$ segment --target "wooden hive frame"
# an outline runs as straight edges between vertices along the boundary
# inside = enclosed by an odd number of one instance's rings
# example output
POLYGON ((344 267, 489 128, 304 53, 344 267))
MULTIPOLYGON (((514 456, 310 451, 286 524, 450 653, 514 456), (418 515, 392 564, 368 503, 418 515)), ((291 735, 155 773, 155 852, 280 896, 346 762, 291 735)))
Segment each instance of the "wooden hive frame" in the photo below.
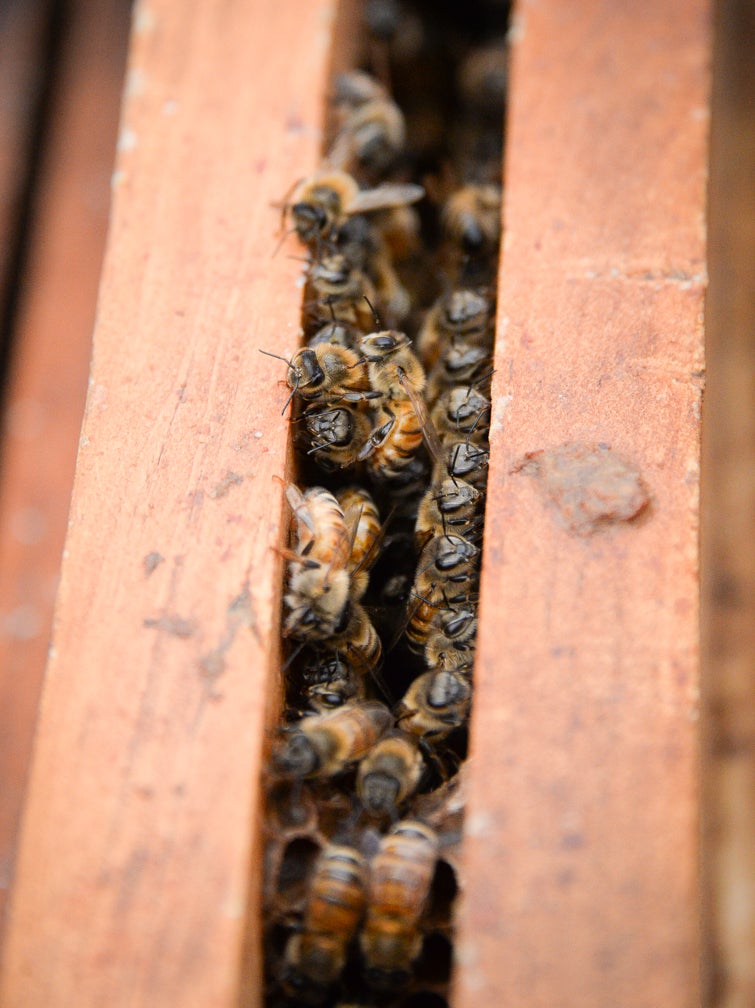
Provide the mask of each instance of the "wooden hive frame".
MULTIPOLYGON (((56 618, 5 936, 0 1002, 10 1005, 224 1006, 259 1003, 260 766, 277 694, 283 508, 281 478, 288 473, 288 430, 280 415, 280 372, 257 348, 294 349, 300 307, 299 264, 274 249, 277 218, 271 204, 318 162, 328 77, 353 38, 354 5, 327 0, 143 2, 135 8, 114 200, 56 618)), ((609 5, 601 0, 542 0, 517 5, 506 161, 506 233, 500 280, 491 464, 465 859, 454 1004, 687 1006, 699 1001, 697 838, 697 532, 710 8, 705 0, 609 5), (526 455, 566 444, 601 445, 639 470, 651 504, 634 521, 593 521, 586 499, 596 479, 570 476, 581 527, 547 491, 544 468, 521 468, 526 455)), ((599 488, 616 518, 623 494, 599 488)))

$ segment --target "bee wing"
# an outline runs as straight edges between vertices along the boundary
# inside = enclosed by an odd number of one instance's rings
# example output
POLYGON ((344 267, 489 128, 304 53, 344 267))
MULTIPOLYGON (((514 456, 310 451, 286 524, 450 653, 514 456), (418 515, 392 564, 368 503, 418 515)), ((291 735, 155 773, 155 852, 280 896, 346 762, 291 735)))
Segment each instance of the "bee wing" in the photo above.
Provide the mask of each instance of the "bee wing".
POLYGON ((435 463, 442 468, 443 474, 448 475, 444 449, 423 398, 405 377, 399 368, 399 381, 410 400, 419 420, 426 445, 435 463))
POLYGON ((412 204, 423 198, 426 192, 422 186, 410 183, 385 183, 372 189, 360 190, 348 203, 343 209, 348 214, 368 213, 383 209, 389 209, 412 204))
POLYGON ((311 517, 310 510, 304 496, 295 484, 288 483, 285 490, 286 499, 292 511, 296 525, 297 549, 301 554, 313 541, 315 536, 315 527, 311 517))

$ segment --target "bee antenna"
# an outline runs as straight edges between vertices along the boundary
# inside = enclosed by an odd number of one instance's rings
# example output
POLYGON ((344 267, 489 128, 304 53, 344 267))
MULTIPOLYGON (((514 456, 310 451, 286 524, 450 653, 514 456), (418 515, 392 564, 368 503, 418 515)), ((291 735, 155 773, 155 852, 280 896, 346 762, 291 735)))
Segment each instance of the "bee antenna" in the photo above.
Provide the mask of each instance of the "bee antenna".
POLYGON ((364 299, 367 303, 371 311, 376 324, 382 330, 382 322, 375 308, 367 296, 363 295, 364 299))
POLYGON ((266 351, 262 349, 258 348, 258 350, 260 353, 282 361, 286 363, 290 367, 288 368, 293 368, 293 364, 288 358, 266 351))
POLYGON ((298 656, 307 644, 305 642, 301 642, 293 651, 286 660, 283 666, 281 671, 285 673, 293 662, 298 656))
POLYGON ((280 237, 270 258, 275 258, 286 240, 291 234, 295 233, 296 228, 291 228, 287 229, 283 229, 280 237))
POLYGON ((476 382, 475 381, 471 387, 476 389, 483 383, 492 377, 495 372, 495 368, 493 367, 478 378, 476 382))

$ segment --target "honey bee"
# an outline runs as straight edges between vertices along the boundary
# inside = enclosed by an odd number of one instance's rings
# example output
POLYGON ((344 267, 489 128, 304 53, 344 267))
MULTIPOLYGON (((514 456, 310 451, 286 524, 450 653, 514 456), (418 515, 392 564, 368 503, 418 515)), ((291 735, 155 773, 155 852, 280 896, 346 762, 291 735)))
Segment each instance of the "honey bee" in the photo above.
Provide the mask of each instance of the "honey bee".
POLYGON ((345 608, 343 620, 329 641, 329 645, 343 655, 356 668, 370 674, 377 680, 377 670, 382 657, 382 647, 380 639, 369 617, 363 607, 357 602, 350 601, 345 608))
POLYGON ((497 253, 501 232, 501 187, 494 184, 466 185, 452 193, 443 206, 441 220, 447 239, 462 253, 468 256, 480 257, 497 253))
POLYGON ((477 615, 474 608, 466 608, 441 611, 427 639, 425 647, 425 661, 429 668, 448 670, 467 670, 472 662, 476 643, 477 623, 477 615))
POLYGON ((275 775, 286 778, 333 777, 366 755, 389 728, 394 719, 386 706, 377 701, 366 701, 346 705, 324 714, 307 715, 295 725, 287 729, 273 750, 272 759, 275 775))
POLYGON ((286 497, 292 509, 296 528, 295 552, 289 554, 289 581, 285 602, 289 611, 284 626, 286 635, 305 641, 325 640, 334 635, 343 622, 350 591, 350 577, 346 566, 350 552, 349 534, 340 505, 330 492, 320 487, 309 488, 303 495, 293 483, 286 487, 286 497))
POLYGON ((380 394, 371 390, 366 363, 357 352, 346 347, 325 343, 312 348, 306 347, 299 350, 290 361, 277 355, 262 351, 268 356, 283 360, 288 366, 287 383, 292 395, 298 395, 309 404, 316 403, 329 406, 341 402, 361 402, 368 399, 380 398, 380 394))
POLYGON ((351 600, 359 602, 367 590, 369 572, 377 559, 378 550, 382 529, 379 512, 373 499, 367 491, 357 486, 350 486, 338 491, 336 495, 343 510, 346 524, 350 531, 350 554, 348 564, 351 580, 351 600))
POLYGON ((467 540, 455 533, 431 539, 424 547, 419 560, 414 584, 414 588, 417 595, 432 602, 440 603, 445 601, 446 605, 452 605, 459 601, 465 601, 476 583, 479 549, 467 540))
POLYGON ((389 400, 408 397, 407 387, 419 395, 425 387, 425 373, 418 359, 410 348, 412 342, 404 333, 394 330, 369 333, 362 337, 358 346, 359 351, 367 364, 371 387, 389 400))
MULTIPOLYGON (((467 440, 452 442, 448 445, 445 467, 442 471, 447 472, 452 479, 458 478, 467 482, 479 489, 484 489, 487 481, 489 452, 484 448, 467 440)), ((440 469, 435 478, 440 474, 440 469)))
POLYGON ((389 482, 400 477, 405 469, 412 461, 423 440, 423 428, 410 399, 393 401, 392 406, 383 408, 382 415, 388 417, 374 429, 370 437, 358 456, 360 460, 367 459, 367 470, 378 483, 389 482))
POLYGON ((492 310, 488 297, 470 288, 455 288, 438 299, 427 313, 417 338, 417 348, 423 364, 429 369, 435 366, 444 348, 448 347, 461 340, 469 345, 489 347, 492 342, 491 323, 492 310))
POLYGON ((421 951, 422 941, 419 923, 426 905, 439 853, 439 840, 434 831, 418 820, 405 819, 396 824, 382 840, 378 852, 371 861, 366 920, 360 938, 367 981, 380 989, 394 990, 406 985, 410 978, 412 966, 421 951))
POLYGON ((351 215, 372 213, 411 205, 424 197, 424 190, 421 186, 410 183, 386 183, 371 189, 360 189, 358 182, 346 172, 326 167, 298 183, 291 201, 283 203, 284 211, 289 209, 298 236, 303 243, 318 250, 322 242, 333 242, 338 231, 351 215))
POLYGON ((348 262, 356 268, 363 270, 373 284, 381 315, 391 325, 399 325, 409 313, 411 305, 409 295, 399 278, 387 246, 380 232, 362 214, 350 218, 338 232, 338 249, 348 262))
POLYGON ((321 344, 329 344, 354 349, 362 334, 355 326, 334 320, 318 328, 307 340, 308 348, 314 348, 321 344))
POLYGON ((489 426, 490 401, 472 386, 459 386, 448 390, 440 395, 431 413, 431 417, 442 443, 446 444, 464 438, 469 442, 479 445, 486 444, 489 426))
POLYGON ((373 321, 372 314, 367 305, 365 298, 375 302, 376 294, 371 281, 364 271, 352 265, 343 253, 337 252, 328 255, 312 263, 309 267, 306 298, 308 309, 318 311, 326 307, 335 320, 345 322, 355 326, 363 331, 369 331, 373 321))
POLYGON ((292 511, 296 534, 296 556, 335 569, 344 568, 348 560, 351 547, 343 509, 337 498, 324 487, 310 487, 303 493, 293 484, 287 484, 285 491, 286 498, 292 511))
POLYGON ((396 726, 424 740, 439 740, 467 722, 471 703, 472 690, 469 682, 460 670, 432 669, 418 677, 410 686, 396 708, 396 726))
POLYGON ((361 453, 362 458, 374 455, 369 465, 378 478, 389 479, 406 468, 407 461, 413 457, 420 442, 423 438, 437 466, 445 466, 445 456, 421 394, 425 385, 424 369, 410 347, 411 342, 404 333, 392 330, 366 334, 359 343, 359 350, 367 364, 371 388, 383 396, 382 410, 387 418, 376 427, 370 440, 361 453), (377 457, 372 453, 380 447, 377 457))
POLYGON ((369 75, 361 71, 353 71, 341 75, 336 79, 335 100, 339 130, 327 157, 328 163, 342 169, 360 169, 373 179, 382 177, 393 166, 405 147, 406 127, 403 114, 382 85, 369 75))
POLYGON ((360 452, 371 437, 373 430, 371 416, 366 412, 346 405, 323 409, 319 405, 304 412, 303 418, 306 433, 304 437, 306 454, 313 456, 320 467, 328 471, 355 466, 359 461, 360 452))
POLYGON ((505 37, 500 37, 489 44, 472 49, 461 62, 457 75, 460 95, 465 105, 478 117, 492 120, 500 137, 500 121, 503 111, 507 85, 507 46, 505 37))
POLYGON ((422 498, 418 510, 415 528, 415 541, 420 550, 431 536, 452 532, 471 542, 475 539, 482 522, 480 508, 484 495, 482 491, 461 479, 448 477, 440 482, 432 485, 422 498))
POLYGON ((301 674, 303 697, 315 713, 326 713, 353 701, 361 701, 366 698, 365 679, 337 654, 315 664, 305 667, 301 674))
POLYGON ((413 795, 419 785, 424 767, 424 763, 416 742, 399 733, 395 732, 382 738, 367 756, 360 761, 357 773, 356 790, 366 812, 372 816, 395 815, 399 805, 413 795))
POLYGON ((355 935, 366 906, 367 865, 362 855, 352 847, 331 843, 322 849, 314 865, 301 931, 291 936, 285 950, 284 986, 288 992, 310 1001, 319 1001, 340 976, 345 966, 349 946, 355 935))
POLYGON ((462 385, 476 387, 483 395, 488 393, 492 373, 490 349, 459 340, 445 349, 428 375, 427 387, 425 395, 428 403, 432 408, 443 391, 462 385))

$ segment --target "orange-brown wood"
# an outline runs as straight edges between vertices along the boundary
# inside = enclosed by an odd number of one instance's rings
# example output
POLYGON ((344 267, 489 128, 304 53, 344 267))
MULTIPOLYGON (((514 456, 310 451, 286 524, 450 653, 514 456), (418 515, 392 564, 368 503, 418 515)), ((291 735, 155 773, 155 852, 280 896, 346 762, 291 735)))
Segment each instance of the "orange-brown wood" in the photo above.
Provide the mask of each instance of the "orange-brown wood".
POLYGON ((755 507, 755 190, 755 67, 751 56, 755 45, 755 7, 747 0, 726 0, 718 5, 711 153, 710 218, 710 286, 706 309, 707 386, 704 413, 702 514, 704 706, 708 721, 705 773, 708 926, 712 948, 710 1004, 713 1008, 750 1008, 755 1002, 755 676, 755 540, 751 532, 755 507))
POLYGON ((287 255, 295 243, 274 254, 281 211, 270 205, 318 163, 335 0, 178 3, 146 0, 135 8, 128 88, 121 129, 113 214, 94 340, 94 355, 56 616, 8 921, 0 1002, 17 1005, 227 1006, 238 1003, 242 972, 257 1000, 261 985, 257 942, 242 964, 247 904, 258 908, 260 758, 264 742, 266 697, 278 660, 282 488, 288 425, 282 418, 284 366, 257 351, 290 352, 298 342, 302 266, 287 255))
POLYGON ((472 729, 470 800, 466 819, 464 891, 459 923, 455 1007, 526 1005, 530 1008, 658 1008, 688 1008, 699 1003, 698 816, 698 492, 705 246, 705 212, 710 34, 708 0, 614 3, 603 0, 524 0, 517 8, 506 163, 505 244, 502 262, 480 631, 472 729), (547 491, 544 460, 521 467, 527 454, 568 444, 596 446, 593 472, 569 470, 566 489, 547 491), (606 458, 625 459, 649 493, 649 505, 632 521, 624 506, 637 484, 606 481, 606 458))
POLYGON ((12 856, 48 646, 89 368, 92 328, 108 218, 109 195, 128 28, 128 6, 121 0, 81 0, 70 7, 71 17, 61 43, 62 51, 49 120, 53 127, 46 140, 30 228, 28 262, 20 283, 11 372, 4 415, 0 488, 0 813, 0 919, 11 874, 12 856))

